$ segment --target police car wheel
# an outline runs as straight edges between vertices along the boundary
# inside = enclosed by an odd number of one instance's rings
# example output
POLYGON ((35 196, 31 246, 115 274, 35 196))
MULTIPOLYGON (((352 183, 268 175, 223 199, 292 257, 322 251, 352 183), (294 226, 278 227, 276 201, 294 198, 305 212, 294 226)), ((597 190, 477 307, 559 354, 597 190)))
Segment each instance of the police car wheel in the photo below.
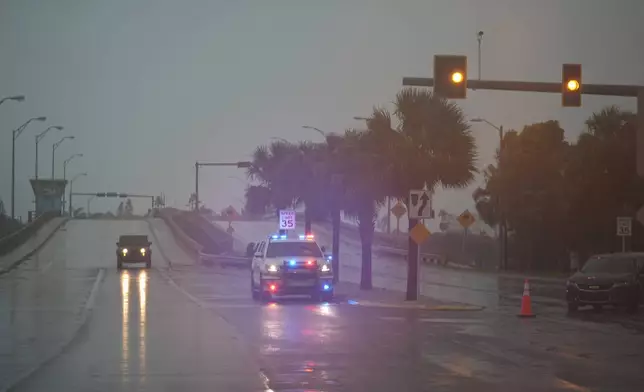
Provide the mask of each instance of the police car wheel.
POLYGON ((325 302, 330 302, 333 300, 334 294, 333 292, 329 292, 327 293, 322 293, 320 296, 322 301, 325 302))
POLYGON ((272 296, 270 292, 266 291, 262 291, 261 294, 260 300, 264 303, 269 302, 272 300, 272 296))
POLYGON ((259 294, 255 287, 254 282, 254 277, 252 273, 251 272, 250 286, 252 298, 255 300, 259 299, 259 294))

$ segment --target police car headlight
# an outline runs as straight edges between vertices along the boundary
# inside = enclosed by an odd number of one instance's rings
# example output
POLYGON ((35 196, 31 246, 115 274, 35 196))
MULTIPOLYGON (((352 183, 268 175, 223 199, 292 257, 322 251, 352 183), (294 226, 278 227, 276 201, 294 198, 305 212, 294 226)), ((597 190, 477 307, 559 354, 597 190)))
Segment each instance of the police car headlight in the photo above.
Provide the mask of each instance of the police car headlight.
POLYGON ((267 264, 267 271, 270 272, 278 272, 278 266, 273 264, 269 264, 268 266, 267 264))
POLYGON ((330 266, 327 264, 322 264, 320 268, 320 271, 323 272, 330 272, 331 270, 330 266))
POLYGON ((122 254, 125 255, 127 255, 128 251, 128 250, 127 248, 123 248, 122 250, 122 254))

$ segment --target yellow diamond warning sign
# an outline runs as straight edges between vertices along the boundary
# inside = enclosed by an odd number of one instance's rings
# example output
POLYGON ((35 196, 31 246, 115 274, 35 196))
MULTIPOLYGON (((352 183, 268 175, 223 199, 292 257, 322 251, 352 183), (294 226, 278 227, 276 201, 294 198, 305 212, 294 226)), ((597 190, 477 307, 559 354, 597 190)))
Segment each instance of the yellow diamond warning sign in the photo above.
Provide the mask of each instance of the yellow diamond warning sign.
POLYGON ((391 213, 397 218, 399 218, 403 216, 407 211, 407 210, 404 205, 400 202, 399 201, 396 205, 391 208, 391 213))
POLYGON ((431 234, 431 232, 427 229, 425 225, 419 222, 416 226, 413 227, 409 233, 409 234, 413 241, 420 245, 428 239, 431 234))
POLYGON ((467 210, 465 210, 457 219, 463 228, 467 229, 468 228, 474 223, 476 222, 476 218, 467 210))

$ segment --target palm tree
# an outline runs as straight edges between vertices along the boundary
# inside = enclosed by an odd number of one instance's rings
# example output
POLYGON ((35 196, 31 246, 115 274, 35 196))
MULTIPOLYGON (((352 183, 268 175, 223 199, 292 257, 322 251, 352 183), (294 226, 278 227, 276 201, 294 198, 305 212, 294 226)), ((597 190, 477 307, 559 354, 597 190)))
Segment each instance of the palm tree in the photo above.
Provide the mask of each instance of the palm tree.
MULTIPOLYGON (((471 183, 477 170, 475 166, 476 154, 475 140, 470 131, 461 109, 455 104, 424 89, 408 88, 398 93, 395 102, 394 116, 399 120, 397 125, 392 124, 392 115, 385 109, 375 108, 367 123, 368 130, 366 140, 359 143, 367 145, 368 157, 371 161, 371 167, 364 167, 361 176, 365 178, 354 186, 366 186, 374 193, 360 195, 364 197, 370 197, 368 205, 377 205, 383 196, 392 196, 406 200, 411 189, 425 189, 432 190, 439 185, 448 188, 463 188, 471 183), (372 176, 376 177, 377 185, 370 183, 372 176)), ((373 228, 369 234, 364 226, 365 233, 361 232, 363 244, 363 278, 371 282, 364 274, 371 274, 371 243, 373 236, 373 228)), ((367 212, 363 211, 363 218, 367 218, 367 212)))
POLYGON ((320 180, 325 173, 324 145, 306 142, 298 144, 293 144, 280 141, 276 141, 267 146, 260 146, 253 152, 253 163, 247 173, 250 178, 259 182, 265 187, 269 189, 271 198, 270 203, 277 209, 291 208, 301 204, 305 204, 305 232, 311 232, 311 224, 314 213, 319 215, 319 211, 324 204, 322 195, 324 191, 323 184, 320 180))
POLYGON ((341 197, 341 205, 345 214, 356 218, 361 239, 361 273, 360 288, 367 290, 372 289, 372 248, 374 232, 378 209, 383 203, 387 194, 387 183, 382 179, 388 163, 379 156, 378 142, 373 131, 368 130, 364 131, 347 130, 329 166, 343 173, 344 177, 344 187, 341 197))

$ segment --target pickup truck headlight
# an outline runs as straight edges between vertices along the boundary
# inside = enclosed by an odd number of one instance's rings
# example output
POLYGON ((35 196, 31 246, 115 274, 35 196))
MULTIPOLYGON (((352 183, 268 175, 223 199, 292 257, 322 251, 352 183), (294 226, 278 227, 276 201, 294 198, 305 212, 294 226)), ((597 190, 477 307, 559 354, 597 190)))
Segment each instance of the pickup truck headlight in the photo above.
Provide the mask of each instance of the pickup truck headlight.
POLYGON ((273 264, 269 264, 266 266, 267 272, 274 273, 278 272, 279 268, 277 265, 273 264))
POLYGON ((330 272, 331 270, 331 268, 329 264, 325 263, 323 264, 321 264, 320 269, 321 272, 330 272))
POLYGON ((128 250, 127 248, 123 248, 121 251, 124 256, 127 255, 128 251, 128 250))
POLYGON ((141 255, 145 256, 146 253, 146 249, 144 248, 140 248, 140 251, 141 255))

